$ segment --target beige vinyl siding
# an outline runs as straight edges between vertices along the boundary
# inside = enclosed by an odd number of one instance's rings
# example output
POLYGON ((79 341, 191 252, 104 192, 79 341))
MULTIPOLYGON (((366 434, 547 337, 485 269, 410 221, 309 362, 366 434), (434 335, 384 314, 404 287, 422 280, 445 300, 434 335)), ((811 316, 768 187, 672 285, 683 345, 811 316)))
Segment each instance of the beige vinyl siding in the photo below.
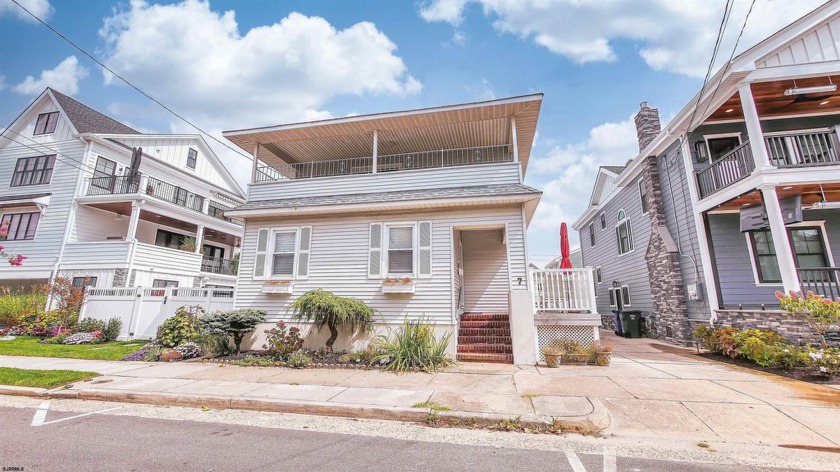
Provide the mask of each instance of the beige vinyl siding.
POLYGON ((507 258, 504 242, 504 230, 461 231, 461 235, 463 247, 463 254, 465 301, 465 312, 480 313, 507 313, 509 292, 507 258))
POLYGON ((483 165, 402 171, 372 174, 281 181, 269 183, 253 184, 249 186, 249 201, 343 194, 355 194, 384 192, 398 190, 411 190, 501 184, 520 183, 519 172, 519 163, 500 163, 483 165))
POLYGON ((311 289, 322 288, 343 296, 356 297, 368 303, 378 312, 376 316, 378 322, 399 323, 406 317, 426 318, 435 323, 452 323, 454 319, 452 311, 452 227, 487 225, 510 226, 512 246, 519 252, 511 255, 512 277, 525 277, 521 206, 502 207, 448 211, 331 217, 315 219, 249 220, 246 225, 237 290, 236 307, 253 307, 268 310, 270 320, 288 319, 289 315, 285 310, 291 300, 311 289), (372 222, 387 222, 432 221, 432 276, 428 278, 416 278, 416 293, 412 295, 386 295, 381 292, 382 279, 368 277, 369 229, 372 222), (264 282, 253 278, 258 229, 262 228, 312 226, 312 233, 309 275, 307 279, 293 281, 293 295, 262 294, 261 289, 264 282))

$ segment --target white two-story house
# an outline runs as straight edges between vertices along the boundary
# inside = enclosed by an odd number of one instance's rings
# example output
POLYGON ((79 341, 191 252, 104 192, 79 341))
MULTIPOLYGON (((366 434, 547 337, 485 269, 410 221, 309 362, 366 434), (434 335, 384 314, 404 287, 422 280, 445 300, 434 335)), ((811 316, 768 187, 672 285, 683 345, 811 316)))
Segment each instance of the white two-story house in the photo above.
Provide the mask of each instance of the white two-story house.
MULTIPOLYGON (((403 322, 406 317, 434 323, 438 332, 452 334, 450 346, 461 360, 513 361, 517 332, 519 295, 530 311, 526 231, 542 193, 523 184, 542 100, 541 93, 491 101, 341 118, 225 132, 227 139, 255 156, 247 203, 226 213, 246 221, 236 306, 267 309, 271 321, 290 318, 287 308, 295 298, 316 287, 363 300, 376 310, 376 331, 381 334, 403 322)), ((521 324, 530 330, 530 356, 534 353, 533 316, 521 324)), ((346 348, 346 336, 340 338, 335 348, 346 348)))
POLYGON ((57 274, 73 278, 74 284, 98 287, 234 287, 242 229, 241 223, 225 215, 226 210, 244 202, 244 193, 203 139, 196 135, 144 135, 52 89, 46 89, 0 136, 0 219, 9 224, 9 233, 2 242, 8 252, 27 256, 22 267, 0 264, 0 286, 28 286, 46 282, 57 274))

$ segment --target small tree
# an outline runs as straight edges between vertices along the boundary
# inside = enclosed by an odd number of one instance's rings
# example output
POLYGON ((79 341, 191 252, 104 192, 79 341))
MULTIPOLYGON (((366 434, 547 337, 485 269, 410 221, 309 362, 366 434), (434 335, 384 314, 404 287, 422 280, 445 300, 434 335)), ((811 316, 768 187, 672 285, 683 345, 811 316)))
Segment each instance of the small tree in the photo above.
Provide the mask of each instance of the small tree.
POLYGON ((330 351, 338 336, 338 326, 347 326, 354 333, 360 330, 367 331, 371 329, 374 310, 362 301, 357 299, 338 296, 329 291, 315 288, 297 299, 289 306, 288 310, 293 311, 293 319, 308 322, 312 322, 316 329, 320 329, 326 326, 331 334, 325 345, 330 351))
POLYGON ((228 311, 218 311, 202 317, 198 319, 198 325, 201 330, 206 333, 233 337, 235 348, 238 354, 241 350, 241 344, 245 335, 253 331, 258 324, 265 322, 266 311, 248 308, 228 311))
POLYGON ((827 333, 840 329, 840 299, 834 300, 815 294, 810 290, 805 294, 791 291, 788 296, 779 291, 774 292, 780 302, 781 308, 792 313, 795 317, 804 321, 820 338, 821 345, 824 349, 828 348, 826 337, 827 333))
POLYGON ((52 282, 46 289, 50 298, 55 305, 55 310, 58 315, 60 327, 72 328, 77 321, 80 311, 86 300, 85 288, 73 286, 72 279, 61 276, 56 276, 52 282))

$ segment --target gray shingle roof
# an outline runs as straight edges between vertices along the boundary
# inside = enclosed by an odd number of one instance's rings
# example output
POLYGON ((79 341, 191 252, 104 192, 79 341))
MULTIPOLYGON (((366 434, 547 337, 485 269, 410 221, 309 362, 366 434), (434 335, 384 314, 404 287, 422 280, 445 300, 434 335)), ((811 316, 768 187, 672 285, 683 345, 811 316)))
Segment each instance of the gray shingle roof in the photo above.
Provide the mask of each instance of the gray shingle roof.
POLYGON ((248 210, 335 205, 358 204, 409 201, 446 198, 451 199, 477 197, 527 195, 539 196, 542 192, 528 186, 520 184, 501 184, 499 185, 490 185, 432 189, 410 190, 357 194, 290 198, 284 199, 266 200, 250 202, 232 209, 233 210, 248 210))
POLYGON ((79 133, 122 134, 141 134, 141 133, 63 94, 51 88, 51 92, 74 126, 79 133))

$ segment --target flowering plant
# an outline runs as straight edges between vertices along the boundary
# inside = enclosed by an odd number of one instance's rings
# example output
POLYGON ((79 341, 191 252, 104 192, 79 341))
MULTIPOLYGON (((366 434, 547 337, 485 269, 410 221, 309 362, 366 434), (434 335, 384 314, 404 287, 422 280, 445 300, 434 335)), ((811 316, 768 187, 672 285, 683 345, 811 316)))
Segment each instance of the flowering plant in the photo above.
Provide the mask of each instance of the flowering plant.
POLYGON ((384 279, 384 283, 389 284, 395 284, 408 285, 412 283, 412 279, 408 277, 398 278, 387 277, 384 279))
POLYGON ((814 294, 810 289, 807 293, 791 291, 787 296, 779 291, 774 292, 780 302, 781 308, 792 313, 796 317, 804 321, 820 338, 821 345, 824 349, 828 347, 826 340, 827 333, 840 329, 840 298, 835 300, 814 294))
MULTIPOLYGON (((20 254, 14 255, 8 254, 5 250, 4 246, 0 244, 0 257, 1 257, 9 261, 12 266, 21 266, 23 262, 27 257, 20 254)), ((0 224, 0 239, 4 239, 8 236, 10 223, 9 221, 5 221, 0 224)))
POLYGON ((179 352, 182 356, 183 359, 188 359, 198 357, 202 355, 202 351, 200 346, 194 342, 187 342, 175 347, 173 350, 179 352))

